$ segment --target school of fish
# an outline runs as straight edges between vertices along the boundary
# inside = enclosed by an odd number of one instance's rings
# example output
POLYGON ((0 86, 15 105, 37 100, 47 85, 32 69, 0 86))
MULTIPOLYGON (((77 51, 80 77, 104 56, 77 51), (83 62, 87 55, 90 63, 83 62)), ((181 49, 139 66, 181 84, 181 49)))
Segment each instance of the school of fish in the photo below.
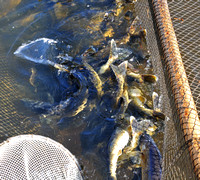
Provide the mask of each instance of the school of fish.
MULTIPOLYGON (((109 160, 108 171, 110 179, 117 180, 117 169, 123 164, 135 158, 138 163, 133 162, 133 168, 142 168, 142 179, 161 179, 161 164, 162 158, 160 152, 151 136, 153 136, 159 128, 155 122, 164 121, 166 116, 161 112, 159 102, 159 97, 157 93, 148 91, 148 87, 156 83, 159 79, 153 74, 143 74, 138 71, 131 62, 133 51, 120 45, 128 43, 132 37, 139 37, 140 41, 145 43, 146 34, 146 30, 138 27, 140 25, 138 16, 136 17, 131 24, 127 33, 123 39, 111 39, 108 44, 109 45, 102 50, 109 49, 109 56, 106 62, 105 62, 96 70, 87 60, 88 57, 95 55, 99 53, 96 49, 91 46, 80 57, 80 61, 75 58, 69 57, 66 59, 63 58, 61 62, 42 61, 37 63, 53 66, 59 73, 67 73, 67 77, 71 79, 76 85, 78 90, 73 93, 68 95, 69 98, 63 100, 56 104, 52 104, 39 102, 35 102, 30 100, 23 100, 30 104, 34 108, 47 109, 40 117, 42 121, 51 122, 52 118, 71 117, 76 116, 88 107, 95 108, 95 106, 90 106, 88 99, 90 96, 90 84, 92 84, 92 88, 95 89, 97 99, 101 102, 103 97, 106 93, 103 86, 104 86, 105 74, 109 77, 105 81, 113 80, 116 88, 112 92, 113 106, 112 108, 116 110, 115 119, 115 127, 108 143, 108 154, 109 160), (137 112, 142 118, 137 118, 132 115, 137 112)), ((113 16, 119 16, 122 11, 122 1, 116 0, 117 8, 113 16)), ((29 83, 34 84, 35 73, 33 72, 29 83)), ((109 17, 108 12, 104 17, 105 22, 109 17)), ((15 51, 15 55, 20 56, 20 50, 15 51)))

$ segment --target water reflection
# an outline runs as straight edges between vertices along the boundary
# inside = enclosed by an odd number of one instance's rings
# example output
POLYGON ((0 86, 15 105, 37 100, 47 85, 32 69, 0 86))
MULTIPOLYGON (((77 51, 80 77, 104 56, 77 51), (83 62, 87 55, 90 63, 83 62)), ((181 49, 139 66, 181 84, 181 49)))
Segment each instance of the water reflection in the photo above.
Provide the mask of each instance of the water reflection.
MULTIPOLYGON (((78 159, 83 168, 85 179, 106 179, 108 175, 108 142, 115 127, 115 116, 118 110, 112 106, 115 99, 114 91, 117 83, 114 73, 109 70, 98 79, 97 76, 100 69, 107 61, 110 55, 110 43, 112 38, 116 40, 118 51, 126 49, 128 55, 118 59, 117 65, 126 59, 137 69, 142 73, 152 73, 152 69, 148 62, 148 52, 145 45, 144 39, 141 38, 141 33, 131 38, 129 29, 135 17, 134 7, 133 3, 123 2, 121 5, 112 0, 103 0, 99 1, 87 0, 28 0, 16 1, 8 0, 6 5, 4 1, 0 2, 2 12, 0 20, 0 43, 3 49, 3 53, 6 58, 6 66, 9 70, 8 72, 14 81, 13 85, 19 94, 14 101, 17 107, 17 113, 23 115, 24 119, 28 119, 34 124, 39 124, 38 128, 33 132, 48 136, 60 142, 70 150, 78 159), (102 81, 101 86, 99 81, 102 81)), ((133 175, 132 170, 122 167, 118 173, 118 179, 132 179, 133 175)), ((154 90, 154 85, 148 85, 148 92, 154 90)), ((143 87, 134 81, 133 86, 143 87)), ((141 115, 134 111, 133 115, 140 117, 141 115)))

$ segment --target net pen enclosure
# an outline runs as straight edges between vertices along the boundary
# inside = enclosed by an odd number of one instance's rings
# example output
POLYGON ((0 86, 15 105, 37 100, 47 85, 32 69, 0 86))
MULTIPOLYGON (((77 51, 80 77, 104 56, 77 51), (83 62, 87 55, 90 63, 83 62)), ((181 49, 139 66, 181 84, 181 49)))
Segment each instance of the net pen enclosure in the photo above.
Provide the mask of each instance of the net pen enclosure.
POLYGON ((200 0, 98 0, 0 0, 0 144, 0 175, 0 179, 26 179, 103 179, 137 180, 158 179, 177 180, 200 179, 200 61, 199 35, 200 21, 200 0), (19 173, 14 173, 16 168, 19 173))

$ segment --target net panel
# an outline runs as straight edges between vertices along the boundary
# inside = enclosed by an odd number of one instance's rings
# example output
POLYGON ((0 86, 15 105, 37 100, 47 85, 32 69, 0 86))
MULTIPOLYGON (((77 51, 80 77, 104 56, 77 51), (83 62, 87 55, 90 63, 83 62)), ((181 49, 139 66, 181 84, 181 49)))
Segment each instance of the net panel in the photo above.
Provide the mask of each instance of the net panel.
POLYGON ((198 174, 199 165, 198 140, 199 137, 198 128, 199 121, 197 113, 190 90, 178 48, 178 44, 176 44, 176 39, 171 22, 166 1, 155 1, 141 0, 136 3, 136 12, 142 22, 142 26, 147 29, 147 43, 151 55, 151 59, 155 72, 159 78, 160 94, 163 95, 163 109, 169 118, 165 123, 165 131, 163 153, 163 179, 195 179, 196 177, 195 173, 198 174))
MULTIPOLYGON (((1 142, 9 137, 14 136, 20 134, 33 133, 37 132, 38 128, 39 128, 39 124, 35 124, 31 122, 30 118, 27 117, 18 113, 15 105, 15 101, 21 97, 18 89, 15 88, 15 85, 14 78, 10 75, 6 59, 7 58, 1 55, 4 53, 1 53, 0 61, 0 72, 1 70, 0 77, 0 90, 1 88, 0 95, 0 142, 1 142)), ((1 52, 1 48, 0 51, 1 52)))
POLYGON ((45 137, 37 135, 21 135, 14 137, 10 138, 1 144, 0 145, 0 179, 59 179, 82 180, 80 168, 78 163, 75 157, 63 146, 59 143, 55 141, 45 137))
POLYGON ((200 52, 199 54, 200 49, 199 45, 200 39, 199 28, 200 30, 200 1, 188 0, 190 1, 168 1, 168 4, 171 17, 173 24, 174 29, 176 34, 179 45, 179 47, 183 62, 190 86, 193 97, 198 111, 198 115, 200 115, 200 64, 199 66, 200 60, 200 52))

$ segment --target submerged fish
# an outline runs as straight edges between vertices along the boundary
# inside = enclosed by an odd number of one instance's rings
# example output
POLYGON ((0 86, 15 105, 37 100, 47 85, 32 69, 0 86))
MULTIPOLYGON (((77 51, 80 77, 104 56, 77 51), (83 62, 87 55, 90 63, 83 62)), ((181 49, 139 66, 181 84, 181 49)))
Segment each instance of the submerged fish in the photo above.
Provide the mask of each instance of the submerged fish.
POLYGON ((160 152, 151 136, 146 133, 144 133, 140 138, 140 146, 139 144, 141 151, 141 157, 142 175, 142 180, 159 180, 161 179, 162 169, 162 165, 161 167, 162 162, 162 158, 160 152))
POLYGON ((114 63, 117 59, 120 60, 124 59, 131 55, 133 53, 129 50, 124 48, 117 48, 116 43, 113 38, 111 41, 110 53, 108 61, 102 66, 101 67, 99 71, 99 74, 104 74, 109 68, 112 63, 114 63))
POLYGON ((78 115, 81 111, 85 109, 88 99, 88 94, 87 81, 85 77, 79 72, 75 71, 77 70, 72 70, 71 72, 71 76, 74 78, 72 80, 77 82, 78 86, 79 86, 77 91, 73 93, 71 97, 61 101, 60 102, 58 105, 53 106, 49 109, 47 113, 41 115, 40 118, 42 121, 46 121, 51 122, 51 119, 55 117, 54 116, 57 118, 64 117, 70 117, 78 115))
POLYGON ((83 64, 87 70, 88 70, 91 76, 89 76, 89 77, 94 85, 95 89, 96 87, 98 97, 100 98, 103 94, 102 86, 102 82, 99 76, 95 70, 94 70, 92 66, 91 66, 85 61, 83 61, 83 64))

